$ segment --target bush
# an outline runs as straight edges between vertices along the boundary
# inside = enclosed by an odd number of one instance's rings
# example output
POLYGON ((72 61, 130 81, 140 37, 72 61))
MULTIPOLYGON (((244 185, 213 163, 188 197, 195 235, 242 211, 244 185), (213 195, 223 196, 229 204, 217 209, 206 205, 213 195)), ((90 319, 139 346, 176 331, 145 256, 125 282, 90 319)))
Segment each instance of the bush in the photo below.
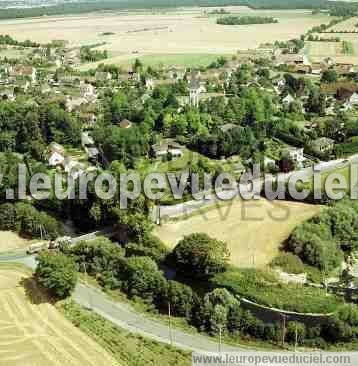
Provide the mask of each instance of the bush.
POLYGON ((131 257, 127 259, 126 268, 124 276, 124 287, 127 293, 131 296, 138 296, 153 303, 166 292, 166 281, 161 271, 159 271, 157 264, 151 259, 147 257, 131 257))
POLYGON ((46 213, 38 210, 33 205, 26 203, 20 202, 15 204, 7 203, 0 205, 0 230, 13 230, 18 232, 23 235, 37 238, 50 239, 54 239, 63 234, 63 227, 61 223, 46 213))
POLYGON ((301 259, 297 256, 291 253, 283 252, 285 253, 281 253, 272 261, 271 266, 274 267, 279 267, 284 271, 288 273, 298 274, 303 273, 305 272, 305 268, 303 263, 301 259))
POLYGON ((165 297, 165 302, 164 306, 170 303, 172 313, 176 316, 183 316, 190 320, 195 301, 194 297, 194 293, 190 287, 175 281, 168 281, 167 289, 165 297))
POLYGON ((326 291, 316 288, 297 285, 287 285, 279 283, 275 275, 268 271, 249 269, 241 270, 232 268, 227 272, 215 275, 210 281, 213 287, 222 287, 227 289, 235 295, 241 296, 259 304, 280 309, 305 313, 327 313, 334 312, 341 303, 339 299, 334 295, 326 296, 326 291))
POLYGON ((43 252, 38 257, 38 265, 36 269, 35 276, 39 283, 47 289, 55 296, 61 299, 65 298, 71 294, 76 285, 78 277, 77 266, 73 259, 61 253, 57 253, 55 254, 47 252, 43 252))
POLYGON ((206 234, 197 233, 184 237, 176 246, 172 254, 173 262, 176 264, 178 271, 185 275, 188 275, 196 277, 206 277, 225 270, 228 262, 229 254, 226 243, 215 239, 211 238, 206 234))

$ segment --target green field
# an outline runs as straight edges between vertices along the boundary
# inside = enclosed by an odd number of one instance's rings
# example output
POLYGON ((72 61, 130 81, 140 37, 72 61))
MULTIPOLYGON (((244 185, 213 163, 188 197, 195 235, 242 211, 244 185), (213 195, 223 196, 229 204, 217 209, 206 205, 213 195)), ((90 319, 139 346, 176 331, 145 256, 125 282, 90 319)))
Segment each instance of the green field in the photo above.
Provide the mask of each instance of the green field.
POLYGON ((71 301, 67 301, 59 306, 60 310, 64 316, 85 333, 97 342, 117 360, 120 365, 133 366, 154 366, 161 365, 184 366, 191 364, 191 358, 189 353, 171 347, 145 338, 126 331, 119 328, 103 318, 92 312, 83 308, 71 301))
MULTIPOLYGON (((169 66, 196 67, 206 67, 214 61, 216 61, 220 55, 216 54, 205 54, 200 53, 196 54, 187 53, 179 54, 174 53, 172 54, 133 54, 110 57, 109 59, 94 63, 85 64, 80 66, 79 69, 83 71, 94 68, 100 63, 120 65, 125 68, 129 68, 134 64, 135 59, 139 59, 145 66, 157 67, 161 66, 165 67, 169 66)), ((232 55, 228 54, 224 54, 223 56, 230 59, 232 55)))
POLYGON ((343 47, 343 53, 346 55, 354 55, 355 53, 355 51, 354 46, 352 42, 345 41, 344 40, 342 45, 343 47))

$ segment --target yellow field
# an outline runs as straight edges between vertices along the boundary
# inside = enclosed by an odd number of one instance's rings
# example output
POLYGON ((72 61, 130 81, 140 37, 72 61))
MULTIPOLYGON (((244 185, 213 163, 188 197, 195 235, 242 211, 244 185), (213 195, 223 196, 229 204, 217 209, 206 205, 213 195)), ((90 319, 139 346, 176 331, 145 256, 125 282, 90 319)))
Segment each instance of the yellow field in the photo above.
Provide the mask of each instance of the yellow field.
POLYGON ((356 25, 358 22, 358 17, 352 17, 343 22, 341 22, 328 29, 328 31, 334 30, 332 31, 337 32, 352 31, 356 31, 358 30, 358 26, 357 28, 356 25))
POLYGON ((29 246, 30 245, 30 241, 20 237, 19 235, 13 232, 9 231, 0 231, 0 253, 8 252, 11 251, 19 249, 23 249, 29 246))
POLYGON ((67 321, 56 309, 53 305, 49 304, 37 289, 34 282, 21 269, 11 269, 0 267, 0 365, 13 366, 79 366, 118 365, 116 361, 110 356, 97 344, 67 321))
POLYGON ((184 10, 152 13, 148 12, 128 13, 101 13, 75 16, 9 20, 1 21, 1 33, 10 35, 19 40, 31 39, 40 42, 48 42, 54 39, 64 39, 69 40, 71 46, 75 46, 104 42, 108 43, 101 48, 108 49, 114 62, 143 54, 181 54, 185 53, 194 54, 231 54, 241 50, 252 49, 265 42, 282 41, 297 37, 313 26, 327 22, 329 18, 326 14, 312 15, 310 11, 301 10, 289 11, 255 11, 242 7, 232 8, 233 14, 245 15, 247 14, 272 16, 278 19, 280 23, 245 26, 230 26, 216 25, 216 16, 206 16, 213 9, 195 8, 184 10), (112 32, 115 34, 104 36, 103 32, 112 32))
POLYGON ((202 232, 226 242, 231 254, 231 263, 240 267, 261 267, 267 265, 278 254, 280 245, 298 224, 310 218, 319 212, 320 207, 296 202, 272 201, 261 199, 248 201, 236 200, 229 205, 211 210, 180 221, 167 222, 155 229, 155 233, 168 247, 173 248, 182 237, 193 233, 202 232))

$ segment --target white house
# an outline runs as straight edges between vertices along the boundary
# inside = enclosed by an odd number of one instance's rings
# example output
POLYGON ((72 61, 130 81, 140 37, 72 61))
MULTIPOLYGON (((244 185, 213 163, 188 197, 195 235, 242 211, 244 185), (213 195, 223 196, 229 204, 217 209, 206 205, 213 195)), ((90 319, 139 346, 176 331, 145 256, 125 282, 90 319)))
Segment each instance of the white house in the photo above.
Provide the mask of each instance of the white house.
POLYGON ((348 109, 352 109, 354 106, 358 105, 358 93, 356 92, 354 92, 346 101, 344 104, 344 108, 348 110, 348 109))
POLYGON ((282 101, 285 105, 289 106, 290 105, 295 101, 294 97, 290 94, 287 95, 287 96, 282 99, 282 101))
POLYGON ((63 164, 65 160, 65 150, 62 145, 61 145, 54 142, 50 144, 49 149, 48 165, 55 167, 56 166, 63 165, 63 164))
POLYGON ((80 96, 83 98, 92 97, 96 95, 95 92, 95 88, 93 85, 86 83, 84 83, 80 85, 80 96))
POLYGON ((304 150, 303 148, 289 147, 285 149, 285 151, 289 158, 295 162, 296 162, 300 167, 305 160, 306 160, 304 156, 304 150))

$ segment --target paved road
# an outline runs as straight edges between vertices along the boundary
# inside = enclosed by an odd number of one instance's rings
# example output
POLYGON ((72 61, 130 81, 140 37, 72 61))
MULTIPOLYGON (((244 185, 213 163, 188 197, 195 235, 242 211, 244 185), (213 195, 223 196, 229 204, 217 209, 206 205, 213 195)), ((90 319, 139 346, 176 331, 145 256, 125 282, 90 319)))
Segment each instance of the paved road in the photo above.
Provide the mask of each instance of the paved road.
MULTIPOLYGON (((171 218, 191 214, 197 211, 211 206, 218 202, 222 201, 214 194, 208 194, 205 199, 189 201, 175 205, 167 206, 160 206, 160 218, 171 218)), ((315 165, 317 169, 320 168, 322 172, 340 168, 349 163, 358 163, 358 154, 357 154, 350 157, 346 163, 343 159, 339 159, 326 162, 321 162, 315 165)), ((313 174, 312 167, 304 168, 300 170, 287 173, 281 173, 280 176, 285 178, 286 180, 294 174, 301 178, 310 178, 313 174)), ((249 188, 247 184, 240 184, 237 188, 233 188, 233 190, 228 190, 224 192, 220 192, 220 196, 227 199, 231 197, 235 191, 238 197, 238 191, 244 194, 248 192, 249 188)), ((263 185, 265 179, 261 178, 254 181, 254 184, 259 187, 263 185)), ((271 181, 272 177, 267 177, 265 181, 271 181)))
MULTIPOLYGON (((127 304, 110 300, 106 295, 99 290, 79 282, 72 296, 75 302, 84 307, 89 308, 101 316, 122 328, 160 342, 173 345, 179 348, 199 352, 217 352, 219 348, 218 342, 211 340, 207 337, 199 335, 192 335, 176 329, 169 330, 169 326, 162 323, 148 319, 144 316, 134 310, 127 304)), ((23 264, 34 270, 37 264, 34 256, 26 256, 26 254, 16 254, 12 255, 0 256, 0 262, 14 262, 23 264)), ((222 351, 237 352, 244 349, 223 344, 221 347, 222 351)))

